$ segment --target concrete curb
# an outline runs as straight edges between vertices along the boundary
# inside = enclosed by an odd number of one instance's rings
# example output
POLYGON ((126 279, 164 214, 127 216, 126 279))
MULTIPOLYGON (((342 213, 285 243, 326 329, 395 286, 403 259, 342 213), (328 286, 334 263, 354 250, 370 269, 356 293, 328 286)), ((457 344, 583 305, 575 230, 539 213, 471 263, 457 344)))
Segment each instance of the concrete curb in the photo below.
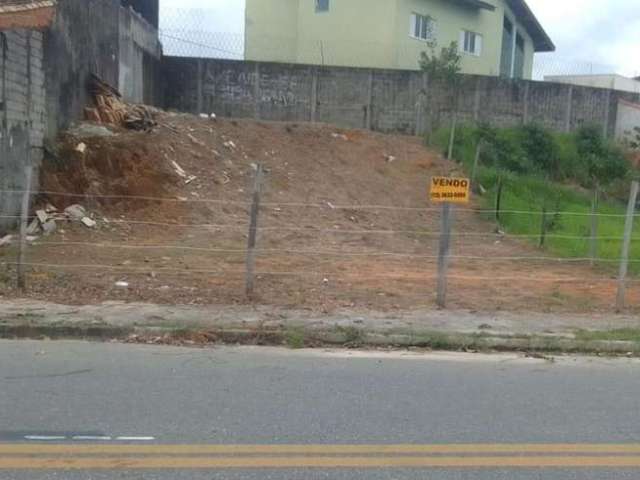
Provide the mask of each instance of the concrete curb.
POLYGON ((477 333, 421 331, 406 333, 391 333, 369 332, 363 329, 337 327, 332 329, 296 328, 271 328, 267 329, 229 328, 225 327, 206 330, 195 328, 139 327, 81 324, 63 325, 5 324, 0 326, 0 339, 75 339, 105 341, 115 340, 136 343, 147 343, 181 345, 237 344, 252 345, 274 345, 302 348, 328 346, 350 348, 419 348, 444 351, 521 352, 558 354, 565 353, 640 356, 640 342, 624 341, 585 341, 555 335, 505 336, 477 333))

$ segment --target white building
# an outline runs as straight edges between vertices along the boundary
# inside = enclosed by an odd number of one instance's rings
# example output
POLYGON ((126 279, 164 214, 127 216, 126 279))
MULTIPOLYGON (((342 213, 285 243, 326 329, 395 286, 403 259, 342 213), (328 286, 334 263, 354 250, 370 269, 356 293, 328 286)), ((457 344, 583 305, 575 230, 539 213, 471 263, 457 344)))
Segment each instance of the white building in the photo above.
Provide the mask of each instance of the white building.
POLYGON ((544 76, 545 81, 570 84, 589 87, 604 88, 634 93, 640 93, 640 80, 626 77, 616 74, 597 74, 593 75, 570 75, 544 76))

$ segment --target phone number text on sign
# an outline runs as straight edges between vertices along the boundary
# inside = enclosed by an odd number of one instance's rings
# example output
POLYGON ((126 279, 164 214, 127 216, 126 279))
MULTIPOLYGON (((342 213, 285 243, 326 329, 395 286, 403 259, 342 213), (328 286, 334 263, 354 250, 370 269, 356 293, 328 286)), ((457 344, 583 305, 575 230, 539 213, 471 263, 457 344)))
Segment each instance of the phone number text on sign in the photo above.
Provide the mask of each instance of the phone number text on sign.
POLYGON ((431 201, 437 203, 442 203, 446 202, 464 204, 468 203, 470 199, 470 183, 469 179, 463 178, 437 177, 431 178, 430 195, 431 201))

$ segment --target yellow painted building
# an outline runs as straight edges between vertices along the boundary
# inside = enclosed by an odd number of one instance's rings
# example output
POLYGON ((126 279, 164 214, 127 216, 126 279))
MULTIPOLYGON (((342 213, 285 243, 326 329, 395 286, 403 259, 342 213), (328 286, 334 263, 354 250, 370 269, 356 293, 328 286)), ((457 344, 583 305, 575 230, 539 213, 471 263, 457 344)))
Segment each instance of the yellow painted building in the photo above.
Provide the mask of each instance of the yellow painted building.
POLYGON ((435 41, 440 48, 456 41, 463 59, 462 64, 464 73, 524 78, 531 78, 534 53, 553 51, 555 46, 527 5, 525 0, 246 0, 245 59, 319 65, 401 69, 418 69, 420 53, 428 49, 428 43, 435 41))

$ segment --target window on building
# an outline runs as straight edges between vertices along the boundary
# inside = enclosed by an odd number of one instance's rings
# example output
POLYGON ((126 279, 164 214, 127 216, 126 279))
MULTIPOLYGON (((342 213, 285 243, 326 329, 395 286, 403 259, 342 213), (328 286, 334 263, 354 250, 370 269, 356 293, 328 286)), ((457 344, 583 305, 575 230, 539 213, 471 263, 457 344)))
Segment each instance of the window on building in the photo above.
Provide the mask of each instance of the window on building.
POLYGON ((471 55, 480 56, 482 52, 482 41, 483 37, 479 34, 474 32, 468 31, 462 31, 460 37, 460 43, 459 47, 460 51, 471 55))
POLYGON ((410 20, 410 36, 424 41, 433 40, 435 37, 435 23, 432 18, 424 15, 413 13, 410 20))
POLYGON ((316 12, 328 12, 329 10, 330 4, 330 0, 315 0, 315 6, 316 12))

